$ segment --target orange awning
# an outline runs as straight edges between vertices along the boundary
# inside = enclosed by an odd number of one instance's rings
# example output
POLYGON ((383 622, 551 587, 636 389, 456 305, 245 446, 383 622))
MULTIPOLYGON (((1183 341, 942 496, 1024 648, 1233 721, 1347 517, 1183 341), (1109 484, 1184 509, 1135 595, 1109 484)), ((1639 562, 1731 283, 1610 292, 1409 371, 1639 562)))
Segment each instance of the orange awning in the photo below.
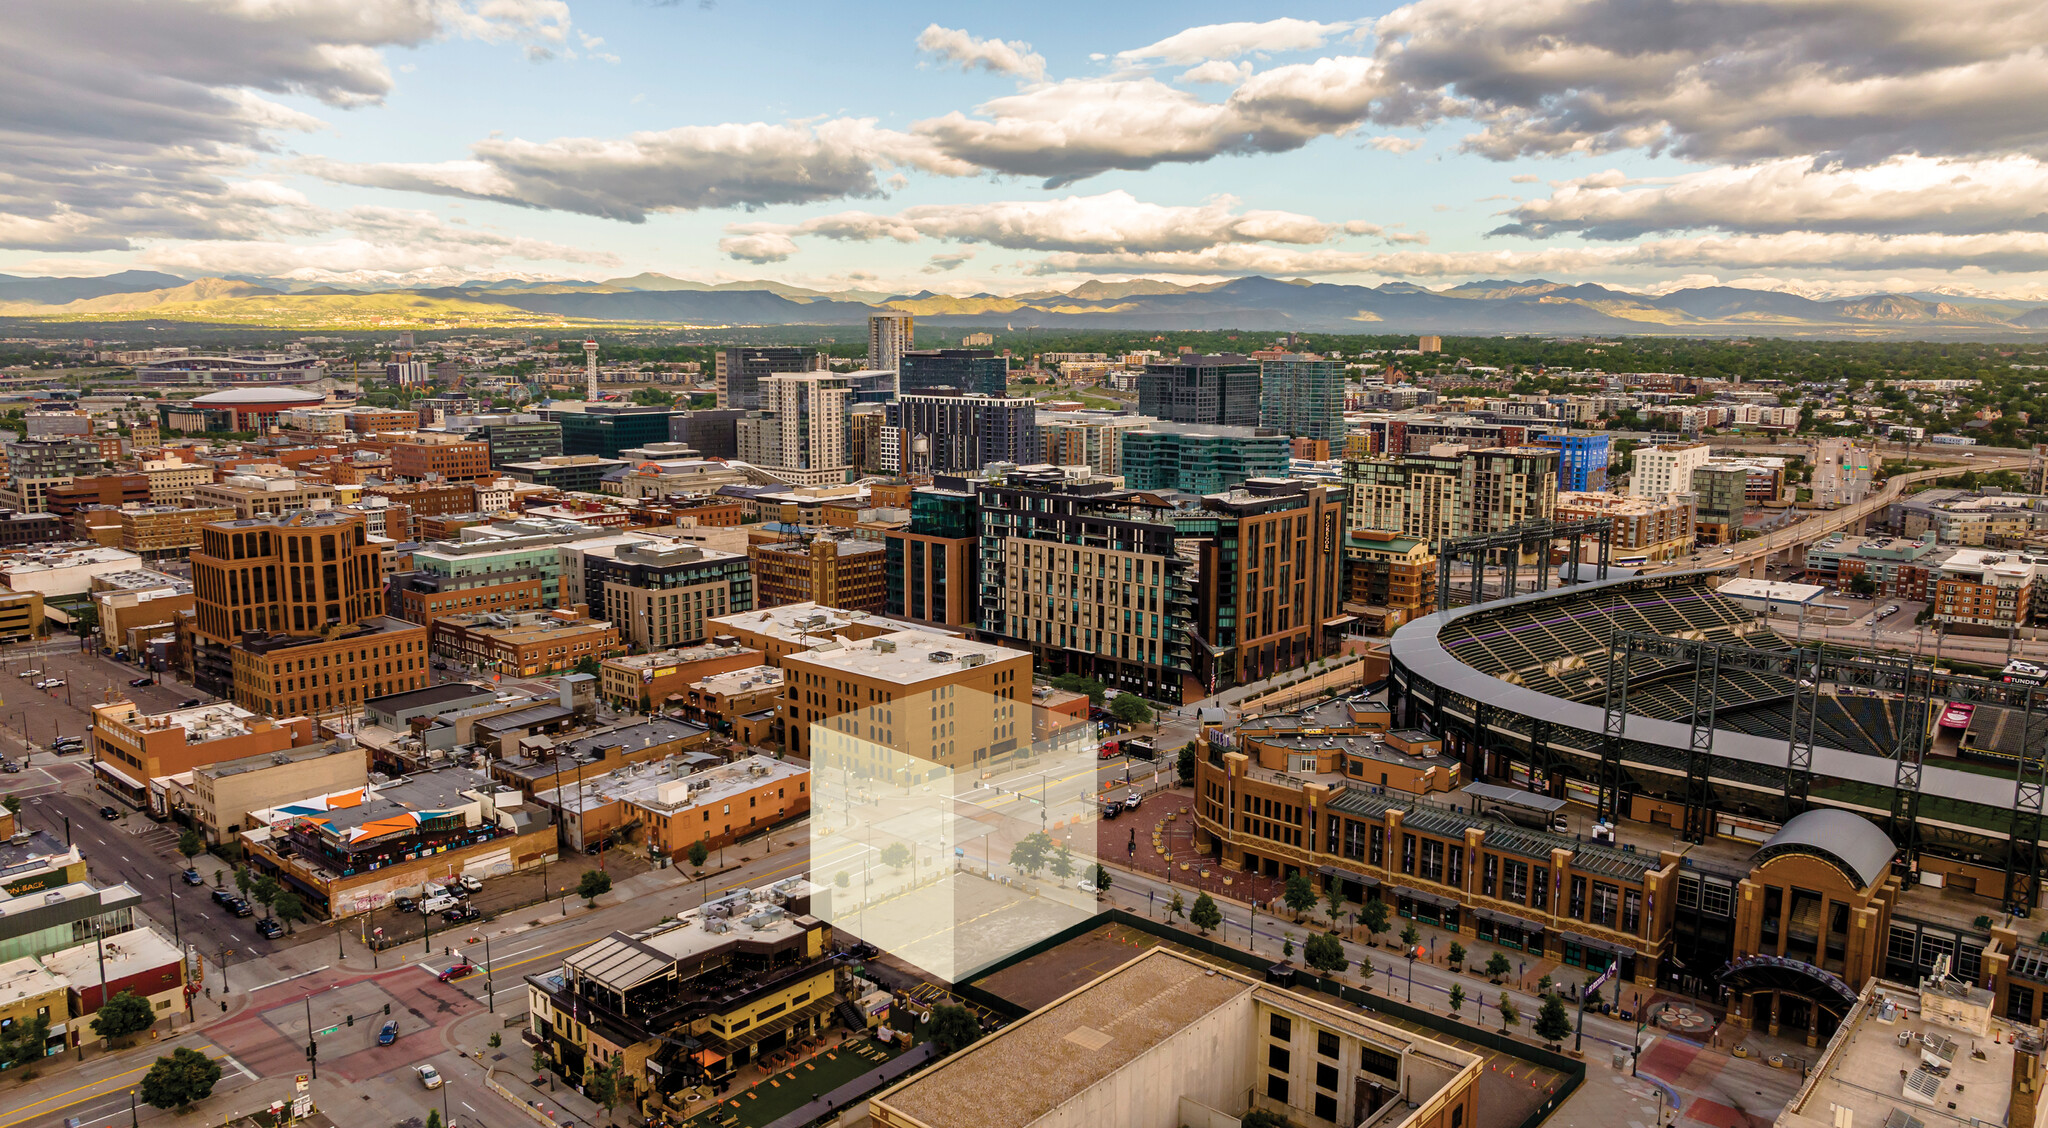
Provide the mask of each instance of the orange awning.
POLYGON ((699 1051, 692 1055, 692 1060, 707 1068, 716 1065, 724 1060, 724 1055, 708 1049, 699 1051))

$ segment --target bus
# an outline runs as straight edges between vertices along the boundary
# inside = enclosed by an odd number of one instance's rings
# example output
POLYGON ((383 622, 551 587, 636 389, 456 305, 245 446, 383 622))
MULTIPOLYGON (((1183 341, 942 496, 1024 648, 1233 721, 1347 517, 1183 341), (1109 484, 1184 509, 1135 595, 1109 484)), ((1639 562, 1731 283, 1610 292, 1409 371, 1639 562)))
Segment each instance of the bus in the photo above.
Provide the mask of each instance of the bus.
POLYGON ((1633 568, 1645 567, 1648 561, 1648 557, 1639 555, 1615 558, 1610 560, 1610 565, 1614 567, 1633 568))
POLYGON ((1959 702, 1950 702, 1940 716, 1939 727, 1946 729, 1966 730, 1973 716, 1975 706, 1969 703, 1959 702))
POLYGON ((2016 660, 2008 664, 2004 669, 2001 676, 2002 682, 2038 686, 2048 684, 2048 668, 2034 663, 2016 660))

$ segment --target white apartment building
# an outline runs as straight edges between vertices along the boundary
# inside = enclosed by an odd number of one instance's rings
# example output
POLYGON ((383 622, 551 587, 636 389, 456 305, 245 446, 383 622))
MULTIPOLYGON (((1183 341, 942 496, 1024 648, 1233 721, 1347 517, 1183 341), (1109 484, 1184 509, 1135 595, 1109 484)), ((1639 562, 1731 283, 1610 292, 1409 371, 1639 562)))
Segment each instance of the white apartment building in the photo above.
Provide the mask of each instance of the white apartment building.
POLYGON ((899 371, 903 353, 914 347, 914 318, 910 313, 886 312, 869 315, 870 339, 866 365, 868 369, 899 371))
POLYGON ((1673 492, 1691 492, 1693 471, 1705 465, 1710 458, 1711 448, 1707 443, 1683 443, 1663 446, 1646 446, 1633 451, 1629 496, 1645 498, 1661 498, 1673 492))
POLYGON ((780 480, 795 485, 844 484, 852 465, 846 427, 851 386, 845 377, 826 373, 808 372, 763 376, 758 384, 762 410, 738 422, 739 459, 780 480))

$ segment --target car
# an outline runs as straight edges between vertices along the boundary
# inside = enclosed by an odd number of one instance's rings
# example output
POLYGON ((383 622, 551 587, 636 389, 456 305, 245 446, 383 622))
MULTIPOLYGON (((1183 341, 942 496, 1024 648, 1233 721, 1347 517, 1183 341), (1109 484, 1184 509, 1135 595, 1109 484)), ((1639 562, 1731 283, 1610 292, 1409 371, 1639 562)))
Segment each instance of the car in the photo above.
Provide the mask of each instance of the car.
POLYGON ((440 1088, 442 1084, 442 1077, 431 1063, 416 1067, 421 1081, 424 1087, 430 1090, 440 1088))
POLYGON ((446 982, 469 975, 475 970, 475 966, 465 959, 461 962, 453 965, 438 974, 439 982, 446 982))
POLYGON ((410 896, 400 895, 393 898, 392 905, 396 911, 409 913, 417 910, 418 904, 417 900, 410 896))
POLYGON ((1733 555, 1735 550, 1732 548, 1723 548, 1721 555, 1733 555))
POLYGON ((11 759, 0 759, 0 772, 11 773, 18 773, 21 769, 20 765, 15 761, 11 759))
POLYGON ((202 704, 201 700, 197 698, 190 698, 183 701, 179 707, 186 708, 196 707, 202 704))
POLYGON ((204 879, 199 870, 194 867, 188 867, 182 872, 183 882, 189 886, 198 886, 203 885, 204 879))
POLYGON ((418 910, 424 914, 432 914, 443 913, 457 906, 460 902, 455 898, 444 895, 430 897, 419 903, 418 910))
POLYGON ((1104 805, 1101 816, 1104 820, 1115 820, 1120 816, 1123 810, 1122 804, 1115 802, 1111 802, 1104 805))
POLYGON ((224 907, 234 900, 236 895, 232 890, 225 888, 217 888, 212 891, 212 899, 215 903, 224 907))
POLYGON ((127 683, 132 687, 147 687, 155 684, 154 679, 146 676, 132 679, 127 683))
POLYGON ((483 888, 482 880, 471 874, 464 874, 459 879, 460 887, 471 893, 481 892, 483 888))
POLYGON ((18 678, 27 679, 37 677, 41 675, 42 671, 38 669, 25 669, 17 674, 18 678))
POLYGON ((1137 790, 1130 790, 1125 801, 1125 805, 1128 810, 1137 810, 1141 805, 1141 799, 1137 790))
POLYGON ((42 688, 51 689, 66 685, 65 679, 55 678, 45 680, 42 684, 42 688))
POLYGON ((398 1023, 394 1019, 383 1024, 377 1037, 377 1044, 385 1046, 392 1045, 398 1038, 398 1023))
POLYGON ((474 919, 480 919, 483 915, 480 910, 466 904, 459 905, 444 912, 444 920, 451 925, 474 919))
POLYGON ((116 808, 110 805, 103 805, 99 810, 99 814, 102 819, 110 821, 116 820, 121 817, 121 812, 116 808))
POLYGON ((255 927, 258 933, 268 939, 276 939, 284 935, 285 931, 282 925, 273 918, 266 917, 256 922, 255 927))
POLYGON ((84 738, 75 736, 60 736, 51 742, 52 749, 59 749, 82 748, 84 744, 84 738))
POLYGON ((231 899, 226 907, 233 915, 239 918, 246 918, 254 915, 254 909, 250 902, 244 898, 238 896, 231 899))

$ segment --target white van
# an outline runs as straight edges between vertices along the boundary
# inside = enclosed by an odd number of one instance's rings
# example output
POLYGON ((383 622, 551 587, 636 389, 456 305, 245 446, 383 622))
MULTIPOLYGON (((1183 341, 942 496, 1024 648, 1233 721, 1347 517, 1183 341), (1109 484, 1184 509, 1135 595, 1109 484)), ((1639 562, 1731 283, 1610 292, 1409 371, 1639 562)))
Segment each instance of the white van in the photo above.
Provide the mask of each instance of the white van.
POLYGON ((442 913, 457 906, 460 902, 456 898, 442 894, 430 897, 419 904, 419 911, 423 914, 435 914, 442 913))

